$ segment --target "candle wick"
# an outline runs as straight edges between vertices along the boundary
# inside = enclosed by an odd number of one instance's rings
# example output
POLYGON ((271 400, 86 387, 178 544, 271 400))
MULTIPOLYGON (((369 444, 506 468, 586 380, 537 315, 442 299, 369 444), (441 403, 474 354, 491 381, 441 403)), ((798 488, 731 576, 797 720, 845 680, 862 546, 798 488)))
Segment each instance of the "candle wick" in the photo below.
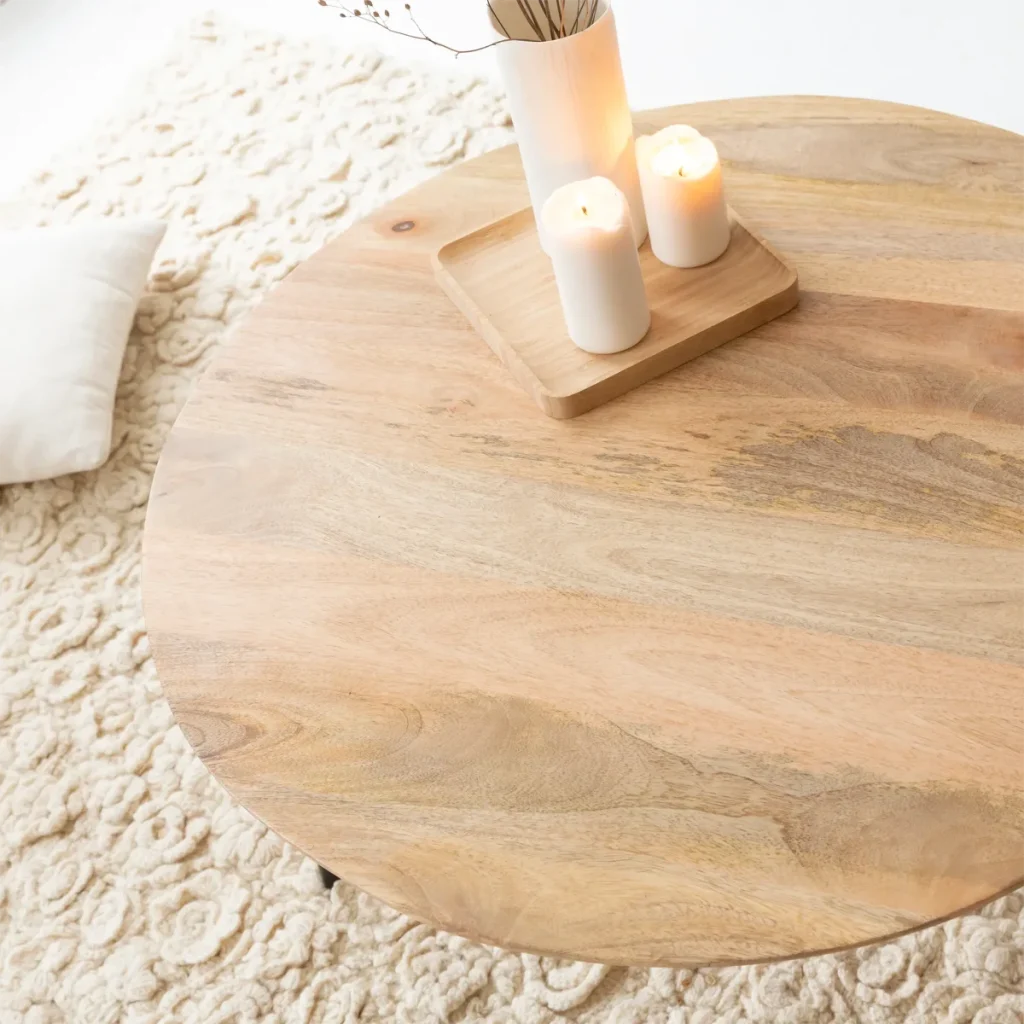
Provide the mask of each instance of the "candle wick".
POLYGON ((582 213, 585 215, 589 214, 587 208, 584 204, 582 207, 582 213))

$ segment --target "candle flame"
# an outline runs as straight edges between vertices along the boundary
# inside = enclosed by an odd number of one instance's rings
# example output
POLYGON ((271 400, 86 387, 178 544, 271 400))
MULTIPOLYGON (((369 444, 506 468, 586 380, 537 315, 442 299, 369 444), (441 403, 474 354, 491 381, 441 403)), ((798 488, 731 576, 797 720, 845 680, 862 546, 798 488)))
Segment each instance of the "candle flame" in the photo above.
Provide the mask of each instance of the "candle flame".
POLYGON ((545 230, 553 230, 556 222, 564 226, 566 230, 580 231, 585 237, 598 237, 593 232, 618 231, 622 224, 629 222, 629 208, 627 198, 610 180, 598 177, 571 183, 555 190, 544 204, 541 215, 545 230))
POLYGON ((712 144, 702 137, 698 137, 671 143, 655 154, 652 161, 652 168, 656 173, 683 178, 700 177, 707 173, 718 159, 712 144))

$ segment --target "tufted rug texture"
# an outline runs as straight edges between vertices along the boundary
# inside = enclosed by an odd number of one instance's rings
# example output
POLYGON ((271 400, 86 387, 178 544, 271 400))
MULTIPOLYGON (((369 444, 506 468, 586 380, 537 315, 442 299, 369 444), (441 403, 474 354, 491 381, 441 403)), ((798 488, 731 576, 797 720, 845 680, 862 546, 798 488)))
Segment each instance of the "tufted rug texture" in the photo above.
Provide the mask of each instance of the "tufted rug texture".
POLYGON ((482 82, 411 69, 366 52, 347 52, 233 29, 208 19, 198 24, 122 115, 86 146, 39 177, 12 219, 29 224, 137 214, 172 223, 139 311, 120 382, 112 459, 99 471, 0 492, 0 1024, 431 1024, 443 1022, 626 1024, 834 1024, 1024 1024, 1024 893, 1018 892, 972 915, 883 946, 803 961, 718 970, 628 970, 561 962, 483 947, 407 919, 343 883, 323 893, 314 865, 239 807, 208 775, 173 724, 151 661, 140 605, 140 544, 150 480, 163 443, 194 382, 226 333, 288 271, 361 215, 439 169, 512 139, 501 95, 482 82))

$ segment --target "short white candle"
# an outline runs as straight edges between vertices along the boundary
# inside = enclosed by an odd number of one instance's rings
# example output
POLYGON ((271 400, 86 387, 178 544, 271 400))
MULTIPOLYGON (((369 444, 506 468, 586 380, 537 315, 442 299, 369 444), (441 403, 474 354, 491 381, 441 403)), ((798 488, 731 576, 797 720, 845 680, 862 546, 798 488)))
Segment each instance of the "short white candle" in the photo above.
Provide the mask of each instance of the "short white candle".
POLYGON ((649 330, 651 321, 628 202, 624 194, 608 178, 596 177, 563 186, 552 193, 541 210, 541 222, 570 338, 580 348, 590 353, 607 354, 623 351, 638 343, 649 330))
POLYGON ((730 229, 723 187, 721 166, 716 148, 711 141, 689 126, 677 125, 637 140, 637 157, 643 197, 647 213, 651 246, 654 253, 662 262, 675 267, 696 267, 713 261, 723 254, 730 241, 730 229))

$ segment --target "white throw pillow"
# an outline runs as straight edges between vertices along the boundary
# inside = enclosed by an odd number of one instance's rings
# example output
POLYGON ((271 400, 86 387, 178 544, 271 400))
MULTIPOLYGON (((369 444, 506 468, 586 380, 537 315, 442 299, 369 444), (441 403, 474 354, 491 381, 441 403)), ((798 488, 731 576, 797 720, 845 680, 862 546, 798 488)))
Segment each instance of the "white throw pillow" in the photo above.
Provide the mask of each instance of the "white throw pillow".
POLYGON ((0 233, 0 484, 31 481, 95 468, 105 462, 110 452, 114 400, 126 344, 152 259, 167 227, 163 223, 110 221, 0 233))

